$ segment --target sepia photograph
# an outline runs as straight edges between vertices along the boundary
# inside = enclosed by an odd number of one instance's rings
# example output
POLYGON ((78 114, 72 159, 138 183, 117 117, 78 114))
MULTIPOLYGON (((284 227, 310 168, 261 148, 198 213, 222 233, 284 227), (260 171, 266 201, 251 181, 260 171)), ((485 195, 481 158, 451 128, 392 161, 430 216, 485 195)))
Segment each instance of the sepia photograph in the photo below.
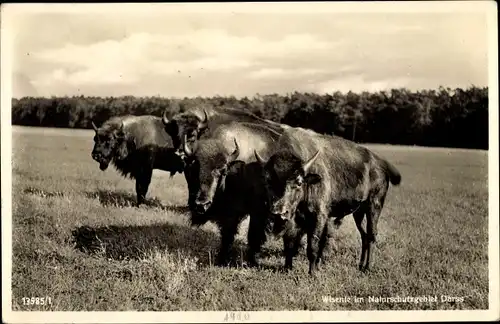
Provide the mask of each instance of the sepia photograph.
POLYGON ((497 4, 493 1, 357 2, 335 2, 14 4, 1 5, 1 136, 2 318, 5 323, 191 323, 406 321, 499 319, 498 98, 497 4))

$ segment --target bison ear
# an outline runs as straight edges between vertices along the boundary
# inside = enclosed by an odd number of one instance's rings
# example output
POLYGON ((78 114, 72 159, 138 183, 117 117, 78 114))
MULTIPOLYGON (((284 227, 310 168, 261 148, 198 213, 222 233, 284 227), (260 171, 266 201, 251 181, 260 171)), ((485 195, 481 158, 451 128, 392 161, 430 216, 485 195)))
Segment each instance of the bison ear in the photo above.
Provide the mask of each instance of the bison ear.
POLYGON ((118 160, 122 160, 126 158, 128 155, 128 149, 127 144, 128 143, 124 142, 120 144, 119 144, 116 155, 118 160))
POLYGON ((174 128, 175 126, 175 120, 168 120, 168 119, 166 115, 166 109, 162 117, 162 122, 164 126, 166 133, 172 137, 176 135, 175 132, 174 128))
POLYGON ((321 180, 321 176, 317 174, 313 173, 309 174, 308 173, 305 177, 305 182, 309 185, 313 185, 319 183, 321 180))
POLYGON ((244 161, 236 160, 231 162, 227 165, 226 172, 226 174, 231 173, 245 165, 244 161))
POLYGON ((174 119, 167 124, 164 124, 164 127, 165 131, 172 139, 177 136, 177 125, 174 119))
POLYGON ((120 160, 124 160, 129 154, 131 152, 135 149, 135 144, 133 141, 123 140, 119 145, 117 151, 117 159, 120 160))

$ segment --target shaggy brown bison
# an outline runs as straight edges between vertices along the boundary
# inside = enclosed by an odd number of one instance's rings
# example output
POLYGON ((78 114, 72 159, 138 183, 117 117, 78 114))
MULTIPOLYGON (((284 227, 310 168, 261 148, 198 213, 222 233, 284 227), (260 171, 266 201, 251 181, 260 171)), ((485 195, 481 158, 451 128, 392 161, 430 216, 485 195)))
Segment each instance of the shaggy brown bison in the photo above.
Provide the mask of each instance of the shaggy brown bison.
POLYGON ((235 123, 220 125, 210 138, 202 138, 191 147, 187 145, 183 148, 186 153, 186 161, 185 176, 188 183, 189 193, 189 205, 191 212, 191 221, 193 225, 201 225, 208 221, 213 221, 219 226, 221 233, 221 245, 217 264, 225 265, 239 225, 247 215, 251 215, 248 235, 249 249, 249 255, 248 260, 251 265, 256 263, 255 257, 266 238, 264 230, 270 226, 265 222, 268 218, 266 212, 263 185, 254 180, 259 180, 260 166, 255 160, 254 149, 264 156, 268 156, 281 134, 266 126, 249 123, 235 123))
POLYGON ((335 218, 335 222, 339 225, 342 218, 352 213, 361 236, 362 242, 361 260, 358 267, 363 271, 369 269, 372 247, 377 235, 377 222, 383 207, 390 183, 397 186, 401 180, 401 176, 397 169, 387 161, 367 149, 352 142, 336 136, 323 135, 301 128, 290 128, 283 133, 276 146, 276 150, 268 160, 261 157, 259 151, 255 152, 256 157, 263 167, 263 177, 267 193, 268 211, 275 216, 276 224, 282 224, 281 228, 285 242, 285 268, 292 269, 292 260, 299 246, 303 234, 307 233, 307 254, 309 261, 309 274, 314 275, 319 261, 322 256, 327 238, 329 217, 335 218), (363 227, 363 220, 366 216, 366 227, 363 227))
POLYGON ((91 155, 94 160, 98 162, 100 169, 105 171, 111 162, 122 175, 136 180, 137 206, 144 202, 152 176, 153 169, 169 171, 172 177, 176 172, 182 172, 184 165, 182 159, 176 154, 169 136, 165 131, 161 118, 153 116, 128 116, 111 117, 98 128, 92 121, 95 132, 93 149, 91 155))

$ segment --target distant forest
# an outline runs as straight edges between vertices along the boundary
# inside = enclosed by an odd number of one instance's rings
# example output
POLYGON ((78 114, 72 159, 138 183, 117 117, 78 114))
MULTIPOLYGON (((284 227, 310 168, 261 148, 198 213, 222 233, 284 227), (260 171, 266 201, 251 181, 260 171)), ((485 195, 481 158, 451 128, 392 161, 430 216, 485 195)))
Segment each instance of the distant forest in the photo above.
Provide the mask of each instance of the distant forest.
POLYGON ((410 145, 488 149, 488 88, 472 87, 465 89, 452 89, 442 87, 436 90, 411 91, 403 88, 377 92, 317 94, 296 92, 288 95, 268 94, 241 98, 216 96, 211 98, 199 97, 178 99, 174 98, 125 96, 119 97, 88 97, 84 96, 44 98, 40 97, 26 97, 12 100, 12 125, 75 128, 91 128, 91 120, 99 125, 112 116, 128 114, 135 115, 152 115, 161 116, 166 109, 169 117, 196 106, 209 107, 229 107, 248 110, 262 117, 283 123, 312 129, 320 133, 333 134, 361 143, 376 143, 410 145))

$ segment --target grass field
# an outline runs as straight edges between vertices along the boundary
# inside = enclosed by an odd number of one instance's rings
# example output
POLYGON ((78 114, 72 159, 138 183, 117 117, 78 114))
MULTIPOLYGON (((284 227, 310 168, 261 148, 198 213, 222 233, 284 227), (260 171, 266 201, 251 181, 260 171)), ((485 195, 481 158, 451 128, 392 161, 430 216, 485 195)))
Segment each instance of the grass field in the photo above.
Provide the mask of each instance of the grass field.
MULTIPOLYGON (((100 311, 107 310, 349 310, 401 309, 488 309, 488 223, 487 152, 483 151, 366 145, 396 165, 404 178, 400 187, 391 187, 379 223, 379 237, 374 252, 372 271, 363 275, 356 269, 360 254, 360 238, 351 216, 347 217, 335 236, 335 245, 328 262, 314 279, 308 278, 306 252, 302 249, 290 274, 276 271, 283 264, 281 240, 271 239, 266 243, 261 261, 263 269, 250 269, 243 267, 221 268, 213 265, 220 237, 213 223, 197 229, 187 226, 187 191, 182 174, 170 179, 167 173, 155 170, 148 194, 148 206, 133 208, 135 200, 134 181, 123 178, 111 167, 103 173, 91 158, 92 132, 14 127, 12 142, 13 148, 13 230, 12 310, 100 311), (424 296, 437 296, 438 302, 406 303, 370 302, 369 297, 424 296), (28 306, 23 304, 22 297, 51 297, 51 305, 28 306), (324 302, 323 296, 352 298, 344 302, 324 302), (464 298, 460 301, 441 301, 441 295, 464 298), (363 297, 363 302, 355 302, 354 297, 363 297)), ((247 219, 240 229, 233 256, 239 260, 246 247, 247 219)))

